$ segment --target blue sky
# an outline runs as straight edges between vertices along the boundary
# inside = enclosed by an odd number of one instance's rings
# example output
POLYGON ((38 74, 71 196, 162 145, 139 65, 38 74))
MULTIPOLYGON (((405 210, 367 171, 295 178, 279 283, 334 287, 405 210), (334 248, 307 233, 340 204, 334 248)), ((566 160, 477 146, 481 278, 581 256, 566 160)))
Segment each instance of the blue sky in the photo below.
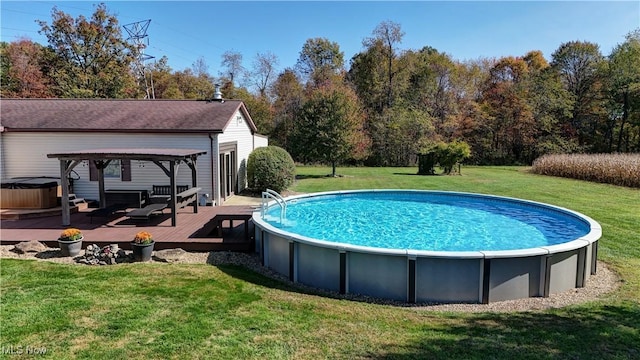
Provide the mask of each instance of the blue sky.
MULTIPOLYGON (((256 53, 273 52, 279 59, 279 70, 294 66, 304 42, 309 38, 322 37, 338 43, 345 56, 346 66, 351 57, 363 49, 362 42, 380 22, 389 20, 400 24, 405 34, 400 48, 417 50, 427 45, 447 53, 457 60, 475 59, 485 57, 520 56, 531 50, 541 50, 548 60, 561 43, 576 40, 598 43, 603 54, 607 56, 615 45, 624 41, 625 35, 640 26, 640 1, 631 1, 591 1, 587 2, 525 1, 510 2, 504 1, 443 2, 427 1, 394 2, 336 1, 319 2, 299 1, 274 2, 270 1, 198 1, 186 2, 164 1, 105 1, 108 10, 117 16, 122 25, 151 18, 148 34, 149 47, 145 52, 158 58, 164 55, 168 57, 170 66, 175 70, 189 68, 200 57, 204 58, 212 75, 217 76, 220 70, 221 55, 226 51, 237 51, 243 55, 243 65, 249 68, 256 53)), ((38 34, 39 26, 35 23, 36 19, 51 21, 51 9, 55 6, 75 17, 81 14, 90 17, 97 2, 77 1, 2 1, 0 5, 1 18, 0 29, 1 40, 9 42, 24 36, 46 45, 46 38, 38 34)))

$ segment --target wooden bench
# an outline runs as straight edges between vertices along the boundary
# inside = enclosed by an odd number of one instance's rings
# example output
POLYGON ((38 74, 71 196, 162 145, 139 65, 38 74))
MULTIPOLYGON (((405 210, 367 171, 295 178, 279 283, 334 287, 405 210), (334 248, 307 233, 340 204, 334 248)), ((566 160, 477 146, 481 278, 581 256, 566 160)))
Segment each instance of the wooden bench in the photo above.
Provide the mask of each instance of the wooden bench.
POLYGON ((177 199, 176 200, 176 209, 182 208, 192 204, 192 203, 197 202, 197 198, 198 192, 202 189, 199 187, 195 187, 187 189, 181 192, 176 195, 177 199))
POLYGON ((163 209, 164 209, 169 205, 166 203, 153 203, 141 208, 133 210, 127 213, 126 216, 132 219, 143 220, 149 220, 150 216, 157 212, 162 213, 163 209))
MULTIPOLYGON (((168 197, 164 197, 165 201, 161 202, 155 202, 159 199, 154 200, 148 205, 141 208, 130 211, 125 215, 129 218, 137 220, 149 220, 150 216, 156 213, 162 213, 163 210, 168 207, 169 203, 166 201, 170 199, 170 193, 168 197)), ((176 210, 192 204, 197 201, 198 192, 202 189, 198 187, 189 188, 177 194, 176 195, 176 210)))
MULTIPOLYGON (((152 192, 150 196, 150 203, 163 203, 168 202, 171 195, 171 185, 152 185, 152 192)), ((179 193, 185 191, 189 189, 189 185, 177 185, 177 192, 179 193)))
MULTIPOLYGON (((170 196, 171 194, 171 186, 169 185, 153 185, 152 188, 152 194, 155 195, 163 195, 170 196)), ((177 191, 180 192, 185 191, 189 189, 189 185, 177 185, 177 191)))
POLYGON ((249 227, 249 222, 252 218, 252 214, 218 214, 212 219, 216 222, 217 232, 217 237, 222 238, 223 236, 223 221, 229 221, 229 230, 233 229, 233 220, 239 220, 244 221, 244 234, 245 242, 250 242, 249 227))

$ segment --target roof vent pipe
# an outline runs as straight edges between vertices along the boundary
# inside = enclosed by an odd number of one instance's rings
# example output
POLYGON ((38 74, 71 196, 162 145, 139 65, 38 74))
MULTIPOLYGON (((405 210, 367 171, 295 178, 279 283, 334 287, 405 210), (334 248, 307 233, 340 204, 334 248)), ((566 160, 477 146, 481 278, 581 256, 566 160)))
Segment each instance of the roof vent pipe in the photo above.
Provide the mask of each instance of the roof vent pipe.
POLYGON ((223 100, 222 95, 220 88, 220 84, 215 84, 215 91, 213 95, 213 100, 216 101, 221 101, 223 100))

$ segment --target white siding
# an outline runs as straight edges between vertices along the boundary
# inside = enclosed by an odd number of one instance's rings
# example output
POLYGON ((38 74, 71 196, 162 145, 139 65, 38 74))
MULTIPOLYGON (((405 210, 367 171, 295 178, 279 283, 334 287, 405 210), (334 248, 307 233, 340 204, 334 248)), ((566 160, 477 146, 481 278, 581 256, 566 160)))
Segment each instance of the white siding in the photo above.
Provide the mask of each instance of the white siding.
POLYGON ((5 161, 4 161, 6 156, 5 145, 4 137, 5 133, 1 131, 2 127, 0 124, 0 179, 2 179, 6 178, 5 173, 6 173, 5 166, 5 161))
MULTIPOLYGON (((47 158, 47 154, 61 152, 102 148, 177 148, 202 150, 208 152, 197 159, 198 186, 203 188, 202 193, 212 194, 211 149, 211 142, 207 134, 131 134, 97 133, 16 133, 6 132, 1 135, 2 149, 1 160, 2 178, 26 176, 45 176, 60 177, 60 160, 47 158)), ((152 189, 152 185, 169 185, 169 179, 160 168, 151 162, 131 161, 132 182, 123 182, 118 179, 106 178, 105 189, 152 189)), ((97 182, 89 182, 89 166, 83 163, 73 168, 81 178, 74 182, 74 192, 80 197, 87 199, 99 199, 97 182)), ((191 185, 191 170, 185 163, 178 166, 177 185, 191 185)))
POLYGON ((238 193, 245 189, 247 184, 246 167, 249 154, 253 151, 254 138, 251 130, 245 118, 240 111, 237 111, 231 119, 224 131, 225 132, 217 137, 220 144, 227 142, 237 142, 237 146, 238 152, 237 156, 238 176, 238 193))
POLYGON ((254 135, 254 149, 261 147, 265 147, 268 146, 268 139, 266 136, 258 135, 254 135))

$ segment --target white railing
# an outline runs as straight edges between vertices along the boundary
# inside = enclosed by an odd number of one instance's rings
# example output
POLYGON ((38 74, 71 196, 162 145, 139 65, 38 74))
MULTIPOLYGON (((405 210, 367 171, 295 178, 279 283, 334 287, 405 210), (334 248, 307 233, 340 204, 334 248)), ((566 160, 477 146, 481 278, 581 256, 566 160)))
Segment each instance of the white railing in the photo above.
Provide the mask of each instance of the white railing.
POLYGON ((286 216, 286 209, 287 205, 285 200, 280 194, 275 191, 270 189, 266 189, 266 191, 263 191, 262 194, 261 217, 264 219, 268 206, 270 199, 273 199, 279 205, 281 209, 280 214, 280 223, 282 224, 286 216))

